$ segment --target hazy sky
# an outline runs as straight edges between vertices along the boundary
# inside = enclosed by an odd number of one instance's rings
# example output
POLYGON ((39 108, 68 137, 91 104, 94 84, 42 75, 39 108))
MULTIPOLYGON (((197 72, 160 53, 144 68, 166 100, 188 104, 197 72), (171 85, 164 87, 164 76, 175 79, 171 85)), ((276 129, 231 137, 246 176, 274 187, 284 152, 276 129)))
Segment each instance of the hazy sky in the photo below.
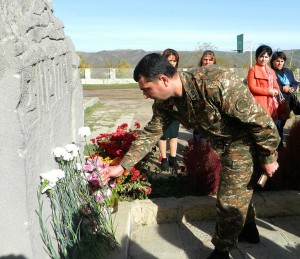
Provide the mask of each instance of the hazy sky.
POLYGON ((215 46, 215 50, 226 51, 236 50, 236 35, 244 34, 246 49, 252 41, 252 50, 256 49, 259 45, 264 44, 271 46, 274 50, 278 49, 285 50, 300 48, 300 0, 253 0, 249 1, 237 0, 226 1, 222 0, 117 0, 52 0, 54 15, 61 19, 65 27, 65 34, 71 37, 77 51, 94 52, 104 50, 127 49, 142 49, 148 51, 164 50, 166 48, 172 48, 180 51, 185 50, 193 51, 205 42, 215 46))

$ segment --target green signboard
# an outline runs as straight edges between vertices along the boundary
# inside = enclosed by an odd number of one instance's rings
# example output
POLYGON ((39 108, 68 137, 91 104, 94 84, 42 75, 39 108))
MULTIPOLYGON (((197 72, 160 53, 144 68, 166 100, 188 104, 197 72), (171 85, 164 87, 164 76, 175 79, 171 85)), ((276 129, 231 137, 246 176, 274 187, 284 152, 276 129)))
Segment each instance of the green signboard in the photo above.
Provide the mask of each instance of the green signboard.
POLYGON ((239 53, 243 53, 244 51, 243 47, 244 43, 244 35, 242 34, 238 35, 237 36, 237 52, 239 53))

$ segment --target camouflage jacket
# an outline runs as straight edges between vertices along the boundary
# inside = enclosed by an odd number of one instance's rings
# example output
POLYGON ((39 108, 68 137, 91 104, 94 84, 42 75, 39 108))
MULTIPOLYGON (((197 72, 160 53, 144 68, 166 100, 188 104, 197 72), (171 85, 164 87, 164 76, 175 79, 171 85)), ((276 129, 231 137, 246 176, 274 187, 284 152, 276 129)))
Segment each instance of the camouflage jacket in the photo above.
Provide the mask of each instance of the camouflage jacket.
POLYGON ((188 129, 197 129, 204 138, 210 139, 214 148, 214 143, 229 143, 236 140, 241 140, 246 144, 256 145, 260 163, 271 163, 277 160, 277 154, 276 150, 280 139, 275 125, 272 119, 255 100, 248 88, 237 75, 227 69, 215 65, 211 66, 198 68, 189 72, 180 72, 180 76, 183 86, 183 96, 179 97, 172 97, 164 101, 155 101, 153 105, 153 114, 152 118, 136 141, 132 145, 130 149, 121 162, 122 166, 127 169, 131 168, 148 153, 157 142, 161 136, 165 128, 174 120, 179 121, 182 125, 188 129))

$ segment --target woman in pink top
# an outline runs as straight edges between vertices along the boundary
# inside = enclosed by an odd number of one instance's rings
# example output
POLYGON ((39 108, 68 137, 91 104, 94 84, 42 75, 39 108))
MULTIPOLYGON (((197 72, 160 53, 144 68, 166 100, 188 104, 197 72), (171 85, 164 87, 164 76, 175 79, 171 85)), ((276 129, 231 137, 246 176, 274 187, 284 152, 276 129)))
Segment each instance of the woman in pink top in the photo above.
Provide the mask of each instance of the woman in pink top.
POLYGON ((256 64, 252 67, 249 70, 247 79, 249 88, 251 92, 256 100, 274 120, 277 119, 277 111, 278 103, 276 98, 277 94, 278 96, 279 86, 277 82, 277 78, 275 72, 268 65, 270 58, 272 54, 272 50, 269 46, 265 45, 260 45, 262 46, 258 47, 255 54, 256 58, 256 64))

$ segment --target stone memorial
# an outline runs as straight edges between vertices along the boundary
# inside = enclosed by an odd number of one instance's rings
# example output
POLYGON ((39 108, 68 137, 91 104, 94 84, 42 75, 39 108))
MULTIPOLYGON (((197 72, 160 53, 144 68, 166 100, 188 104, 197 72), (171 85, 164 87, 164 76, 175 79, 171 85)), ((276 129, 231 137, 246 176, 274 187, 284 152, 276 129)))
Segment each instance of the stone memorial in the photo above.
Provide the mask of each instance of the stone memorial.
POLYGON ((40 181, 40 173, 49 171, 58 167, 51 151, 58 146, 63 147, 71 142, 82 146, 81 138, 78 134, 78 128, 83 126, 83 97, 80 79, 77 68, 80 62, 70 38, 65 35, 62 21, 56 17, 50 0, 0 0, 0 93, 1 131, 0 138, 1 142, 0 155, 1 160, 0 171, 0 258, 48 258, 41 239, 39 223, 36 211, 38 207, 37 194, 40 181))

